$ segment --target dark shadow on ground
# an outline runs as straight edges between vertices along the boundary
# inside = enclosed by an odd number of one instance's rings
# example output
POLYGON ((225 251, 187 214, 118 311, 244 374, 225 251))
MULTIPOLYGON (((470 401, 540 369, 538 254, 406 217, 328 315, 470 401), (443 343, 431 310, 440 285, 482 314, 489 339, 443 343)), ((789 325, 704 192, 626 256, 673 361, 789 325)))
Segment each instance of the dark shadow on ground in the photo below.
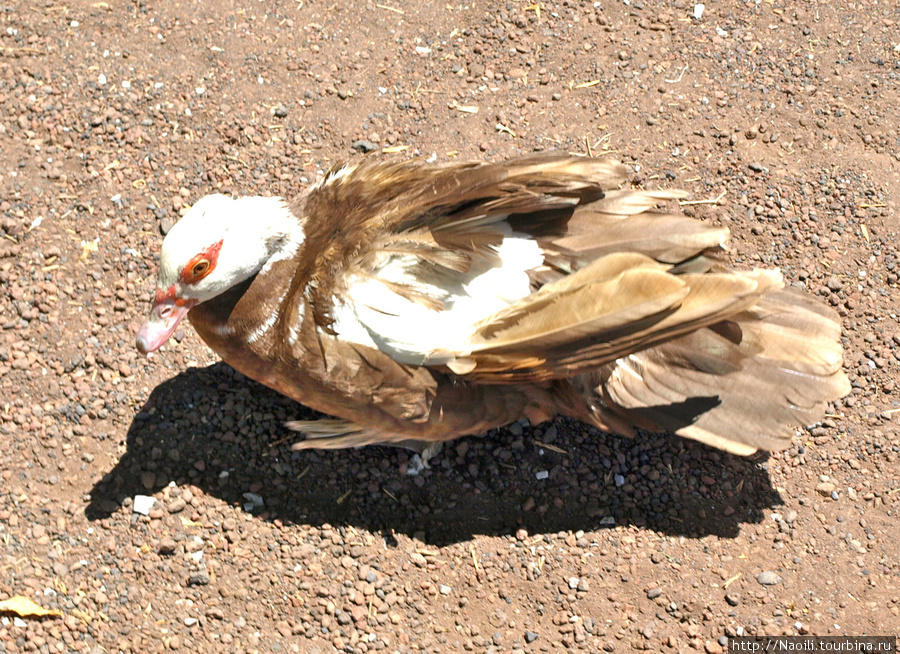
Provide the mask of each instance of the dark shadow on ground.
POLYGON ((673 535, 735 537, 742 523, 760 522, 766 510, 782 502, 769 480, 764 456, 756 460, 732 456, 679 438, 650 434, 631 440, 605 434, 573 421, 560 420, 537 427, 516 427, 452 442, 431 461, 432 468, 415 477, 405 474, 410 454, 397 448, 373 447, 339 451, 293 452, 289 446, 297 437, 282 426, 286 420, 316 418, 313 412, 245 378, 222 363, 202 369, 191 369, 158 386, 129 429, 125 456, 93 487, 87 513, 89 519, 105 519, 133 495, 151 493, 171 482, 194 485, 204 492, 259 514, 261 519, 279 519, 285 523, 349 525, 374 531, 414 535, 434 545, 458 542, 479 534, 500 536, 524 526, 531 534, 597 529, 616 524, 631 524, 673 535), (254 491, 264 499, 265 507, 251 507, 243 494, 254 491), (150 490, 143 485, 152 478, 150 490))

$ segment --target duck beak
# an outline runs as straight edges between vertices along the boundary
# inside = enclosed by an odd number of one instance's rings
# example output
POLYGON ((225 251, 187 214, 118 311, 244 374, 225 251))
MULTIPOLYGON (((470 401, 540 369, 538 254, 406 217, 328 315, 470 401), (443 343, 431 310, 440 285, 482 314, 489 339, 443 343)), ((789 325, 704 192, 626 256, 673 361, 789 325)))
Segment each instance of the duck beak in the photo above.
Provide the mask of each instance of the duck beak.
POLYGON ((148 317, 141 327, 137 335, 136 346, 139 351, 144 354, 155 351, 164 344, 197 301, 170 297, 155 301, 148 317))

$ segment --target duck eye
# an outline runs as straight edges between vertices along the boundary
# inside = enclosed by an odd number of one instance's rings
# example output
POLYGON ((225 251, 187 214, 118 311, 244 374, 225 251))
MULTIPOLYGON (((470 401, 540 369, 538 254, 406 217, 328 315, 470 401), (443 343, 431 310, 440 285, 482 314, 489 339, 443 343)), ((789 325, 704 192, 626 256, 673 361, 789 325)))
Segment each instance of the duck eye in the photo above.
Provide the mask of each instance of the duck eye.
POLYGON ((201 276, 205 274, 209 269, 210 264, 208 260, 203 259, 194 264, 191 269, 191 275, 196 278, 201 276))
POLYGON ((180 277, 180 281, 184 284, 194 284, 198 282, 214 270, 223 241, 220 241, 200 252, 190 259, 187 262, 181 270, 180 277))

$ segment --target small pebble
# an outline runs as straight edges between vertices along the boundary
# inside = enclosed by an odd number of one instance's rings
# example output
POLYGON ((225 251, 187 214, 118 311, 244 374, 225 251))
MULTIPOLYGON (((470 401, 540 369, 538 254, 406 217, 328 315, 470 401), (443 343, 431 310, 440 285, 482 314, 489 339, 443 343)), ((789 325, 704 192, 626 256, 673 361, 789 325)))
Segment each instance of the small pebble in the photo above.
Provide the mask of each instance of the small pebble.
POLYGON ((164 537, 160 542, 157 550, 159 554, 164 555, 170 555, 174 553, 178 544, 170 537, 164 537))
POLYGON ((374 151, 378 149, 378 145, 370 141, 366 140, 356 140, 351 145, 352 149, 365 153, 374 151))
POLYGON ((821 482, 815 487, 816 492, 825 497, 832 497, 832 495, 835 491, 835 484, 828 482, 821 482))
POLYGON ((771 571, 763 571, 757 576, 757 580, 759 584, 769 586, 778 584, 781 580, 781 577, 775 573, 771 571))

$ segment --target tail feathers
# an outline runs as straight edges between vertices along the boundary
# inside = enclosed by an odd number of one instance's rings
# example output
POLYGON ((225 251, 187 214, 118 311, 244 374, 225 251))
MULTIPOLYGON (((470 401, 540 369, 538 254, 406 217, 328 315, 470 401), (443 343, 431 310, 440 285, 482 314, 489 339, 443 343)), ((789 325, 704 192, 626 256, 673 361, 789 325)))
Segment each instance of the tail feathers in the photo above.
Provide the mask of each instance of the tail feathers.
POLYGON ((821 421, 828 403, 845 396, 851 388, 843 371, 838 319, 821 306, 790 290, 767 294, 752 308, 724 322, 641 352, 633 353, 579 380, 594 406, 597 424, 627 433, 634 426, 656 431, 669 431, 738 454, 747 455, 759 449, 771 451, 787 447, 795 429, 821 421))

